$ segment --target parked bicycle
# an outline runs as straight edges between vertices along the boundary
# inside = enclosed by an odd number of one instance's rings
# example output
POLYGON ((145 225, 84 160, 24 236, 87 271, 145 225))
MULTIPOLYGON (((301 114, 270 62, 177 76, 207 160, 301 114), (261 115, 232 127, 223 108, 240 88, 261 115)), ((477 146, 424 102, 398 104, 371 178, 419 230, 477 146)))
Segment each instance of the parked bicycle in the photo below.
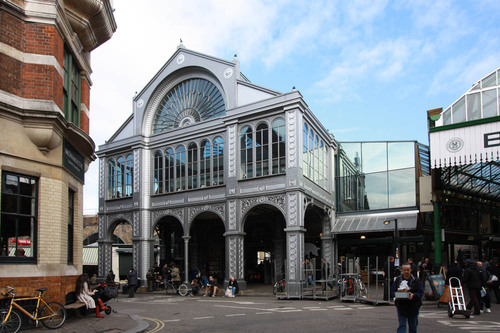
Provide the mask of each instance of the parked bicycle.
POLYGON ((182 283, 177 287, 173 281, 169 280, 167 280, 167 282, 165 286, 165 290, 167 295, 173 295, 178 294, 182 296, 186 296, 190 290, 191 288, 186 283, 182 283))
POLYGON ((285 292, 286 283, 286 279, 282 279, 282 280, 275 282, 273 290, 273 295, 277 295, 277 293, 285 292))
POLYGON ((14 292, 15 288, 8 286, 8 291, 5 293, 2 292, 3 296, 10 298, 10 304, 8 309, 0 309, 0 333, 15 333, 19 331, 21 327, 21 317, 17 310, 21 311, 25 315, 30 319, 35 321, 37 328, 40 321, 48 329, 56 329, 60 327, 64 324, 66 317, 66 311, 63 305, 57 302, 46 302, 41 295, 48 289, 44 288, 36 289, 38 296, 28 297, 20 297, 16 298, 14 292), (32 301, 36 299, 36 308, 31 308, 25 307, 17 302, 32 301))

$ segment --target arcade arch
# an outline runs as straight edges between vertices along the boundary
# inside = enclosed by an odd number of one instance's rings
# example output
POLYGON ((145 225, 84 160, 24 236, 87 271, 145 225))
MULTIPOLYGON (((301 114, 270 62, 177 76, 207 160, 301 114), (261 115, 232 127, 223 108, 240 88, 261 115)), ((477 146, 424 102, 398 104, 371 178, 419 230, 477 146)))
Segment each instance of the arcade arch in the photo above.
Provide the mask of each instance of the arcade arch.
POLYGON ((196 216, 191 223, 189 234, 189 260, 188 267, 190 275, 197 269, 207 276, 213 275, 221 283, 226 279, 226 270, 225 235, 225 226, 220 216, 213 212, 207 211, 196 216))
POLYGON ((285 267, 285 234, 284 230, 286 225, 283 213, 277 208, 268 204, 261 204, 250 209, 246 215, 244 221, 244 264, 245 262, 244 270, 245 280, 249 283, 262 283, 271 284, 276 278, 280 279, 284 277, 285 267))

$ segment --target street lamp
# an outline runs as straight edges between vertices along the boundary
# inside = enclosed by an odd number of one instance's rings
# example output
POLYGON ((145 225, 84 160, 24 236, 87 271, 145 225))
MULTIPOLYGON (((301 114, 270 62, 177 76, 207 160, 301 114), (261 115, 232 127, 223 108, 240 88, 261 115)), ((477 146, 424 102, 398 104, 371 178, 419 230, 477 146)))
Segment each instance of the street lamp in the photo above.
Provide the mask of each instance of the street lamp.
POLYGON ((399 241, 398 226, 398 222, 397 217, 396 219, 383 221, 385 225, 388 225, 392 222, 390 221, 394 221, 395 225, 394 230, 394 242, 393 247, 394 245, 395 259, 395 266, 398 266, 399 268, 399 249, 398 251, 399 246, 398 245, 399 241))

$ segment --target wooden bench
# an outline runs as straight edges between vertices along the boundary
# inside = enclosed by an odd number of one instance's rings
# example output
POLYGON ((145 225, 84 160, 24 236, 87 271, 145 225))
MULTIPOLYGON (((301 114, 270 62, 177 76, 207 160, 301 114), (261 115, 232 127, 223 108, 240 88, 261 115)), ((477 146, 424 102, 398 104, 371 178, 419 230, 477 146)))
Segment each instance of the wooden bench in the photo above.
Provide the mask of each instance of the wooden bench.
POLYGON ((63 307, 68 311, 70 311, 74 310, 76 314, 77 317, 80 317, 85 310, 82 310, 82 308, 86 309, 86 304, 82 302, 76 302, 74 303, 68 304, 63 307))

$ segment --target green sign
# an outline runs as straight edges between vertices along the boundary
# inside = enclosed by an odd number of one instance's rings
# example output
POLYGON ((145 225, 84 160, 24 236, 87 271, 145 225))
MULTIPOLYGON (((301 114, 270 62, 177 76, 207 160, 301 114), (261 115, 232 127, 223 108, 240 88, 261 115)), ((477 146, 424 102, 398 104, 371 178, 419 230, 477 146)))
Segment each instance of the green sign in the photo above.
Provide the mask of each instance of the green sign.
POLYGON ((85 164, 83 156, 64 138, 63 145, 63 154, 62 163, 65 168, 76 177, 84 182, 84 173, 85 164))

